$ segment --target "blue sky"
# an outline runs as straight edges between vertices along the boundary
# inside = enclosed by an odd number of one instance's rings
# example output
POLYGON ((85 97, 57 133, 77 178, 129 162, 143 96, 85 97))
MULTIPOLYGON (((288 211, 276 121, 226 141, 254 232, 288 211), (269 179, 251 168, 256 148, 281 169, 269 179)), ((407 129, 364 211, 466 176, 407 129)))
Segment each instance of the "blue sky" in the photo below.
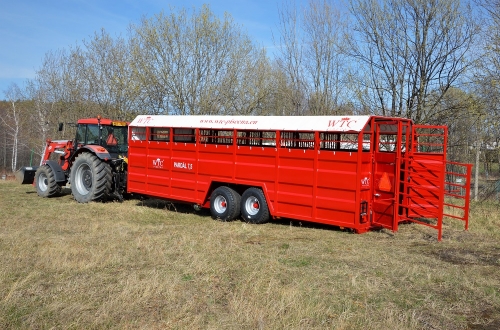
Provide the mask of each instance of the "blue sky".
POLYGON ((175 8, 200 8, 204 3, 208 3, 212 11, 221 18, 226 11, 233 17, 235 23, 241 26, 254 41, 265 47, 273 46, 272 32, 276 33, 278 24, 278 8, 282 5, 282 0, 251 0, 215 1, 173 0, 169 1, 151 0, 33 0, 0 0, 0 34, 1 38, 0 55, 0 100, 5 98, 5 92, 12 83, 22 86, 25 81, 34 77, 36 71, 41 65, 44 55, 49 51, 67 48, 81 43, 82 40, 89 39, 95 32, 103 28, 112 35, 126 35, 128 26, 132 23, 139 23, 142 16, 152 16, 162 11, 169 12, 171 5, 175 8))

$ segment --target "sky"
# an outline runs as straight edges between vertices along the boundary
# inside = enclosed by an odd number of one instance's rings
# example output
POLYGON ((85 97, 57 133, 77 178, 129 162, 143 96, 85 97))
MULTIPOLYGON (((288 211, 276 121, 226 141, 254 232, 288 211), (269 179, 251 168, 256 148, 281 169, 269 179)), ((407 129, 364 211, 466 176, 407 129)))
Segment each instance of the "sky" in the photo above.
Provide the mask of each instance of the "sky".
POLYGON ((82 44, 82 40, 89 40, 94 33, 103 29, 113 36, 126 36, 129 24, 139 24, 142 17, 151 17, 163 11, 168 13, 171 7, 178 8, 200 8, 206 2, 212 10, 221 19, 226 11, 233 17, 234 22, 242 28, 257 44, 268 48, 273 46, 273 30, 276 34, 279 21, 278 10, 282 0, 213 0, 209 1, 181 0, 162 1, 158 0, 14 0, 0 0, 0 100, 6 98, 5 93, 13 83, 22 87, 26 80, 34 78, 36 70, 40 68, 45 54, 82 44))

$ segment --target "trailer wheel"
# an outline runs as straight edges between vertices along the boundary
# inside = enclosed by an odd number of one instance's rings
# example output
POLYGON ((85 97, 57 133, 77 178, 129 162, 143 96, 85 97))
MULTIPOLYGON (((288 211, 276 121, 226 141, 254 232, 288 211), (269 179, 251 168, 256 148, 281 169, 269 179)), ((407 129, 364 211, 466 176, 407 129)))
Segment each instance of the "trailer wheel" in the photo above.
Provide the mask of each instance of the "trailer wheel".
POLYGON ((269 221, 270 216, 268 207, 266 199, 264 194, 262 190, 258 188, 250 187, 243 193, 241 201, 241 212, 244 220, 250 223, 259 224, 269 221))
POLYGON ((214 219, 218 219, 222 221, 231 221, 239 217, 240 213, 240 204, 241 196, 237 192, 230 188, 226 186, 222 186, 215 189, 212 193, 210 199, 210 208, 211 214, 214 219))
POLYGON ((111 167, 93 154, 86 152, 78 155, 73 165, 71 171, 71 187, 72 193, 76 201, 80 203, 87 203, 91 201, 100 201, 106 199, 111 191, 112 185, 112 174, 111 167))
POLYGON ((58 195, 61 191, 61 187, 57 184, 53 170, 50 166, 45 165, 39 167, 36 172, 34 180, 37 192, 39 196, 44 197, 52 197, 58 195))

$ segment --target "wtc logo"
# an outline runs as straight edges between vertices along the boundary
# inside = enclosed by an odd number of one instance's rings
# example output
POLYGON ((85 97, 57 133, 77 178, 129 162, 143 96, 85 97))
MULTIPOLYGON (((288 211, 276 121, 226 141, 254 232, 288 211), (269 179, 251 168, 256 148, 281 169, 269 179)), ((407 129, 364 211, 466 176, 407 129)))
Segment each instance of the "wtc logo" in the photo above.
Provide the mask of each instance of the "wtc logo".
POLYGON ((368 177, 364 177, 366 178, 361 179, 361 184, 364 188, 365 187, 369 186, 370 180, 368 177))
POLYGON ((345 118, 341 118, 341 120, 329 120, 328 127, 343 128, 352 128, 351 125, 356 125, 357 121, 358 120, 352 120, 352 119, 348 117, 343 117, 345 118))
POLYGON ((138 119, 137 123, 144 124, 148 124, 154 119, 149 116, 145 117, 143 117, 138 119))
POLYGON ((163 163, 164 161, 162 159, 158 158, 152 161, 154 169, 155 168, 163 168, 163 163))

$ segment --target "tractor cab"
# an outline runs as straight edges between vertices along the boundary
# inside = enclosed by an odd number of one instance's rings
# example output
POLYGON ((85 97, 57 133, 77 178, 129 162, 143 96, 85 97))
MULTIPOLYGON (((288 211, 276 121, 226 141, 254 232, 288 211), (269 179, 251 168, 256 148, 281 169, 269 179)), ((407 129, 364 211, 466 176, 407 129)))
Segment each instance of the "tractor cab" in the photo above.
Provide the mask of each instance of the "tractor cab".
POLYGON ((98 117, 98 118, 85 119, 79 120, 76 133, 75 144, 79 148, 85 145, 95 145, 100 146, 106 149, 112 158, 118 158, 118 156, 126 156, 128 149, 128 126, 127 122, 119 121, 114 121, 107 119, 102 119, 98 117))

